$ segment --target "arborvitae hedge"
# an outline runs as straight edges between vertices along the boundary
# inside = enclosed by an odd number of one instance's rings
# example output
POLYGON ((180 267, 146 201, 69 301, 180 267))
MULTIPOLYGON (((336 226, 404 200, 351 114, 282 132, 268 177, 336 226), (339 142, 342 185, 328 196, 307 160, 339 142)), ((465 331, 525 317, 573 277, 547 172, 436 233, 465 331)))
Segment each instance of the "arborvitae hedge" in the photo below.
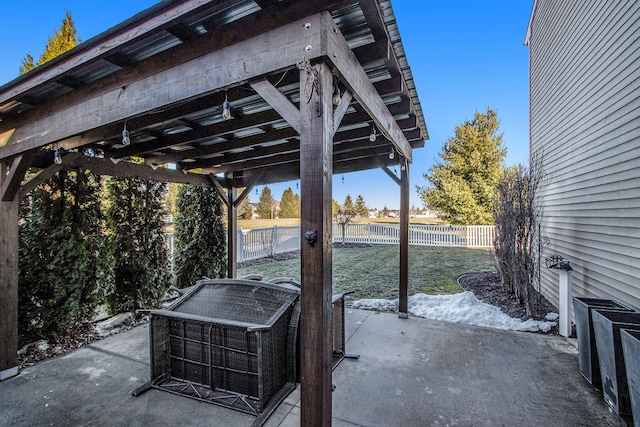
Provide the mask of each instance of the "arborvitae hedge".
POLYGON ((30 196, 21 201, 20 219, 19 266, 19 328, 20 338, 23 343, 38 338, 54 338, 72 335, 81 324, 91 320, 98 305, 113 288, 112 264, 106 242, 105 224, 100 205, 101 179, 88 172, 72 172, 60 171, 46 183, 35 189, 30 196))
POLYGON ((225 231, 223 223, 223 212, 221 200, 214 189, 188 185, 182 185, 179 190, 176 202, 177 214, 175 220, 175 251, 174 270, 177 288, 182 288, 194 285, 196 281, 203 277, 216 278, 225 276, 227 264, 225 231))
POLYGON ((114 313, 158 306, 169 287, 171 278, 168 254, 164 243, 163 218, 167 213, 164 204, 164 195, 167 191, 166 184, 137 178, 111 178, 108 182, 108 204, 107 213, 110 236, 110 244, 114 260, 115 290, 108 298, 111 310, 114 313))

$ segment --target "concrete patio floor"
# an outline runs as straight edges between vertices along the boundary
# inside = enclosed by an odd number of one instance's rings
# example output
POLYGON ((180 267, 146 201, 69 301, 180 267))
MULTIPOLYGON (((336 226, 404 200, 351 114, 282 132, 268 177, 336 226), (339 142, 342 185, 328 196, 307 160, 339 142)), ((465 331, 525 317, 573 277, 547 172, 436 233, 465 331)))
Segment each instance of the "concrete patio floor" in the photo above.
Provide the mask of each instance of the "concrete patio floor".
MULTIPOLYGON (((360 354, 360 360, 344 360, 333 373, 333 426, 340 426, 574 426, 626 426, 625 422, 608 408, 601 395, 583 379, 579 371, 575 340, 522 332, 512 332, 434 321, 418 318, 400 319, 395 315, 347 309, 347 351, 360 354)), ((129 392, 149 380, 148 326, 144 325, 112 336, 56 358, 23 369, 17 377, 0 382, 0 426, 250 426, 255 417, 225 408, 153 389, 135 398, 129 392)), ((272 427, 299 426, 300 392, 298 387, 277 409, 265 425, 272 427)))

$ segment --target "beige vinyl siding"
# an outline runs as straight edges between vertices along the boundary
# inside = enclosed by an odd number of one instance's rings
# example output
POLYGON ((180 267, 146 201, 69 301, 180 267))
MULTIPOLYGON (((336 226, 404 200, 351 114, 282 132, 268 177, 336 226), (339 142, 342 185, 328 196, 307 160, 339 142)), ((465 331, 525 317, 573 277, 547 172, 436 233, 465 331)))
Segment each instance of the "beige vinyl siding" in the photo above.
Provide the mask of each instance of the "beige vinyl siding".
MULTIPOLYGON (((542 153, 544 182, 540 192, 543 214, 542 236, 544 240, 543 258, 557 253, 572 261, 573 295, 612 298, 640 309, 640 1, 593 1, 537 0, 531 21, 529 42, 530 56, 530 139, 532 153, 542 153)), ((544 295, 558 305, 558 273, 544 268, 544 261, 541 273, 541 287, 544 295)))

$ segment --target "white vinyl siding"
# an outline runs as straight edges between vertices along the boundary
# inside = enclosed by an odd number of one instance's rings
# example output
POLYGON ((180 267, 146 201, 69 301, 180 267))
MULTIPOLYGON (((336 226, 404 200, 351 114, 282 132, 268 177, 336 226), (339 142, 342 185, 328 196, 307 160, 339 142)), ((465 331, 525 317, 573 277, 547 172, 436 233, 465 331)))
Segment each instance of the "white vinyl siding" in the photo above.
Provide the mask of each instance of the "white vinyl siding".
MULTIPOLYGON (((558 254, 572 261, 573 295, 615 299, 640 310, 640 1, 592 1, 538 0, 530 24, 529 42, 530 56, 530 140, 532 153, 542 153, 544 182, 540 192, 543 214, 542 234, 544 241, 543 257, 558 254)), ((558 272, 544 268, 543 262, 541 287, 543 292, 554 304, 558 304, 558 272)))

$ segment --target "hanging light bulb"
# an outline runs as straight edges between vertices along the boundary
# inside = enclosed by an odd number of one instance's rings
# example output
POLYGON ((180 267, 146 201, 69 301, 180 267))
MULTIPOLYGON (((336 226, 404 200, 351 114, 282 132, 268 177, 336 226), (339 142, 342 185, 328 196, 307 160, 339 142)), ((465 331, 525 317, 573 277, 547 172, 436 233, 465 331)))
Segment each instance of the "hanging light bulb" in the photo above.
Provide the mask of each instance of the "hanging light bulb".
POLYGON ((130 137, 129 132, 126 127, 126 122, 125 120, 124 128, 122 132, 122 143, 125 147, 126 146, 130 145, 130 137))
POLYGON ((391 148, 391 150, 389 154, 389 159, 392 160, 394 159, 395 155, 393 148, 391 148))
POLYGON ((341 179, 342 184, 344 184, 345 181, 344 174, 341 179))
POLYGON ((339 87, 337 83, 336 82, 333 97, 333 103, 336 107, 337 106, 340 104, 341 100, 341 95, 339 87))
POLYGON ((227 93, 225 93, 225 99, 223 103, 222 110, 222 118, 226 120, 228 120, 232 118, 231 109, 229 102, 228 103, 227 93))
POLYGON ((376 131, 375 126, 376 125, 372 124, 371 131, 369 136, 369 140, 372 142, 376 141, 376 131))
POLYGON ((62 157, 61 150, 56 144, 54 152, 54 163, 59 165, 63 163, 62 157))

